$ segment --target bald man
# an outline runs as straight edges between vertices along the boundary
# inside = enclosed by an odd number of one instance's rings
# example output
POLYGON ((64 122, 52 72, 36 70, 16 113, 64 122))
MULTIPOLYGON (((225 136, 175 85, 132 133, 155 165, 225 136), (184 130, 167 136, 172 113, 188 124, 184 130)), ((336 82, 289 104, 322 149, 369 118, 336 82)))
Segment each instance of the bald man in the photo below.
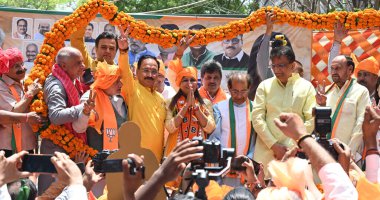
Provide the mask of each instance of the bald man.
MULTIPOLYGON (((71 47, 63 47, 58 53, 56 59, 56 63, 53 67, 52 72, 46 79, 44 87, 44 98, 46 101, 48 108, 48 116, 51 124, 58 125, 62 125, 76 136, 86 142, 86 134, 76 132, 81 129, 78 128, 79 118, 83 115, 88 116, 93 108, 94 107, 93 102, 88 101, 80 104, 80 97, 82 94, 78 78, 82 76, 85 68, 82 55, 79 50, 71 47)), ((61 152, 65 152, 64 149, 56 145, 51 141, 47 139, 42 139, 41 146, 41 154, 52 154, 56 151, 61 152)), ((50 186, 50 184, 55 180, 49 175, 40 175, 38 185, 40 195, 50 186)))
POLYGON ((332 119, 332 132, 327 135, 328 138, 337 138, 341 141, 350 146, 352 154, 356 157, 356 161, 358 161, 362 152, 362 146, 363 142, 362 135, 362 126, 366 106, 370 103, 369 93, 366 87, 363 86, 358 83, 355 78, 351 78, 354 71, 355 65, 351 58, 343 55, 339 55, 332 60, 331 65, 331 75, 334 83, 326 88, 320 89, 319 90, 316 96, 317 104, 321 106, 326 106, 331 107, 332 111, 331 117, 332 119))

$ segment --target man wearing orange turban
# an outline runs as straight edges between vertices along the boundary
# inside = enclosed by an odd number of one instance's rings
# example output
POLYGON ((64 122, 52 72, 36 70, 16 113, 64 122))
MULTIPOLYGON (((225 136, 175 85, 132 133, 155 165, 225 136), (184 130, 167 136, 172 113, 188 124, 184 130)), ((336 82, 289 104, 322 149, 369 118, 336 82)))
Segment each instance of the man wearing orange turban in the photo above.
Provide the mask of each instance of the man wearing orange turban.
POLYGON ((92 98, 95 100, 95 111, 89 116, 83 116, 83 123, 81 123, 81 132, 87 132, 87 140, 89 145, 99 151, 119 149, 118 142, 118 130, 122 123, 128 120, 127 111, 127 107, 121 94, 122 83, 121 80, 121 72, 118 66, 114 65, 109 65, 105 62, 98 62, 94 76, 96 81, 91 86, 92 90, 88 91, 82 96, 81 101, 86 101, 92 98))
POLYGON ((26 118, 26 123, 16 123, 8 125, 3 125, 0 136, 0 149, 5 151, 6 158, 15 153, 24 150, 29 150, 31 153, 37 146, 37 139, 28 122, 28 118, 29 106, 33 98, 41 89, 41 85, 37 83, 34 83, 29 87, 27 92, 23 90, 24 86, 22 81, 25 77, 26 70, 24 66, 22 52, 16 48, 11 48, 4 51, 0 47, 0 110, 10 111, 24 114, 26 118))
POLYGON ((377 60, 372 56, 361 61, 357 66, 355 75, 356 75, 358 83, 364 86, 368 89, 370 96, 371 99, 375 99, 376 103, 380 102, 379 101, 379 96, 376 91, 379 72, 379 64, 377 60))

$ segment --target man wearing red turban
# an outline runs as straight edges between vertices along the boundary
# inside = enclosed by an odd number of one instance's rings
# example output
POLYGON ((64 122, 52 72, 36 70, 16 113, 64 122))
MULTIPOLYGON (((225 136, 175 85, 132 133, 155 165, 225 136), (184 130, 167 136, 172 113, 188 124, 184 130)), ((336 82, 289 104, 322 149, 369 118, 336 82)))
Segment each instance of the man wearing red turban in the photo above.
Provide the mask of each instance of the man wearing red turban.
POLYGON ((29 87, 27 93, 23 89, 24 87, 21 81, 24 79, 26 70, 24 66, 22 52, 16 48, 13 48, 5 50, 0 49, 0 75, 1 73, 0 82, 0 110, 10 111, 20 113, 25 113, 26 123, 16 123, 0 127, 0 149, 5 151, 7 157, 16 152, 20 152, 22 150, 27 150, 31 152, 37 147, 37 139, 33 132, 29 123, 28 124, 29 106, 33 98, 41 89, 41 85, 37 83, 34 83, 29 87))

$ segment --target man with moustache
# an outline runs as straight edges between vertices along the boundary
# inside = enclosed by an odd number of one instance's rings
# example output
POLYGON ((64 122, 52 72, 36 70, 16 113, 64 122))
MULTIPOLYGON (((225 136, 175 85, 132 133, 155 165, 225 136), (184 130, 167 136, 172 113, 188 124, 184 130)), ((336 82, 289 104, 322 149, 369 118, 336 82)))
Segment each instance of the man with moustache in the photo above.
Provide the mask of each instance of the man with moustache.
POLYGON ((144 43, 140 40, 130 37, 129 38, 129 53, 128 51, 129 58, 129 62, 130 66, 134 66, 132 65, 140 59, 140 57, 141 57, 145 55, 155 56, 155 54, 147 49, 146 47, 146 43, 144 43))
MULTIPOLYGON (((149 149, 154 153, 158 162, 160 162, 162 158, 164 143, 164 124, 166 117, 166 113, 165 102, 161 94, 155 90, 155 86, 159 72, 159 69, 162 67, 156 57, 149 55, 145 55, 140 58, 137 63, 136 76, 136 80, 132 71, 128 65, 128 52, 127 51, 120 51, 119 62, 121 73, 123 86, 122 89, 122 94, 128 106, 128 118, 138 124, 141 130, 141 147, 149 149)), ((121 36, 119 37, 121 49, 128 49, 128 42, 122 42, 128 39, 127 31, 120 30, 121 36)))
POLYGON ((43 40, 45 36, 43 35, 47 32, 50 31, 50 24, 45 22, 43 22, 39 24, 38 28, 38 32, 34 35, 34 39, 37 40, 43 40))
MULTIPOLYGON (((185 49, 179 48, 178 49, 175 55, 176 57, 181 58, 182 58, 182 62, 183 66, 194 66, 199 70, 200 70, 204 63, 209 60, 212 60, 215 54, 211 51, 206 48, 206 45, 199 45, 195 46, 190 46, 190 51, 184 54, 185 49)), ((189 30, 201 30, 207 28, 200 24, 196 24, 189 27, 189 30)))
POLYGON ((37 55, 38 51, 38 46, 34 43, 30 43, 26 46, 26 50, 25 54, 27 58, 28 59, 24 62, 34 62, 35 59, 37 55))
POLYGON ((263 164, 266 177, 269 178, 267 165, 272 159, 281 160, 288 149, 295 145, 291 139, 283 134, 274 123, 274 119, 278 117, 282 112, 291 112, 300 116, 303 120, 308 133, 312 132, 314 128, 314 124, 312 114, 312 110, 315 106, 315 90, 312 84, 308 81, 300 77, 298 73, 294 73, 295 61, 295 55, 292 49, 287 46, 281 46, 272 49, 270 53, 271 67, 276 76, 262 81, 258 86, 253 104, 252 117, 252 123, 258 137, 256 141, 254 155, 254 160, 263 164))
POLYGON ((22 81, 25 77, 26 68, 25 68, 21 51, 16 48, 11 48, 4 51, 0 49, 0 72, 1 76, 0 81, 0 110, 10 111, 17 113, 23 113, 26 117, 26 122, 22 123, 15 123, 8 125, 4 125, 0 126, 0 149, 4 150, 6 158, 10 156, 14 153, 20 152, 22 150, 27 150, 32 154, 37 147, 37 137, 33 132, 28 120, 28 116, 30 116, 29 107, 34 97, 41 89, 41 85, 37 83, 30 85, 27 92, 24 91, 24 86, 22 81))
POLYGON ((340 55, 334 58, 331 62, 331 74, 334 83, 326 88, 324 87, 318 87, 318 91, 316 96, 317 104, 321 106, 326 106, 331 107, 332 111, 331 117, 332 119, 332 133, 327 135, 328 139, 333 138, 337 138, 344 143, 350 146, 352 154, 356 157, 356 161, 358 161, 362 152, 362 146, 363 142, 362 137, 362 127, 364 116, 366 106, 370 104, 369 92, 366 88, 358 83, 355 78, 350 78, 354 72, 355 65, 351 57, 340 55))
POLYGON ((379 102, 379 96, 377 90, 379 74, 380 70, 379 69, 379 64, 377 60, 372 56, 370 56, 360 62, 355 70, 356 72, 357 82, 367 88, 369 92, 371 101, 373 101, 377 105, 379 102))
POLYGON ((224 40, 222 41, 222 45, 224 52, 223 54, 216 55, 213 59, 221 64, 223 70, 247 70, 248 63, 249 59, 249 55, 245 53, 242 49, 243 43, 243 35, 241 34, 236 37, 231 39, 224 40))
POLYGON ((213 60, 209 60, 211 61, 208 61, 202 66, 201 71, 201 77, 202 85, 199 89, 199 92, 202 98, 206 98, 214 104, 227 99, 228 95, 224 92, 222 88, 220 87, 222 78, 222 72, 220 63, 217 62, 213 60))
POLYGON ((17 19, 16 25, 17 27, 16 32, 13 33, 13 38, 18 39, 31 39, 31 34, 30 36, 27 32, 28 25, 27 20, 23 19, 19 19, 18 21, 17 19))

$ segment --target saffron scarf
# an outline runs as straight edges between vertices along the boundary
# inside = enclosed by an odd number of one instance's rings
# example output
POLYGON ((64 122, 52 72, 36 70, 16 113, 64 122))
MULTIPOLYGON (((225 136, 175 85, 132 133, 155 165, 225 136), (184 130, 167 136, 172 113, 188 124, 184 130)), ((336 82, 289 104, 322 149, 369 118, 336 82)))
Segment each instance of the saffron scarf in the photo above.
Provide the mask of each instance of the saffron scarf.
MULTIPOLYGON (((53 67, 52 71, 52 75, 56 77, 63 85, 65 89, 68 100, 68 107, 70 107, 75 106, 80 104, 80 96, 83 92, 81 85, 78 79, 74 80, 75 84, 75 86, 73 82, 64 70, 57 64, 56 63, 53 67)), ((79 133, 75 132, 72 126, 72 123, 66 123, 64 126, 70 131, 78 138, 82 140, 86 145, 87 143, 87 139, 86 134, 83 133, 79 133)))
POLYGON ((101 129, 103 123, 103 149, 111 150, 118 149, 118 128, 116 119, 114 109, 108 95, 103 90, 110 88, 119 78, 121 74, 118 66, 114 65, 108 65, 105 63, 100 63, 99 61, 94 77, 95 81, 91 86, 96 93, 95 106, 95 110, 98 115, 98 119, 96 119, 94 113, 91 113, 90 119, 89 123, 94 125, 99 134, 102 134, 101 129))
POLYGON ((334 113, 332 117, 332 133, 327 135, 327 138, 330 139, 335 137, 335 133, 337 129, 337 125, 339 122, 341 115, 344 103, 344 101, 347 96, 349 91, 352 86, 355 79, 353 78, 351 78, 350 82, 349 82, 344 90, 344 92, 340 97, 337 103, 337 105, 334 113))
POLYGON ((199 92, 202 98, 205 98, 211 101, 213 105, 217 103, 227 99, 226 93, 224 92, 222 88, 219 88, 217 92, 215 97, 213 98, 209 95, 208 91, 205 90, 203 86, 199 88, 199 92))

